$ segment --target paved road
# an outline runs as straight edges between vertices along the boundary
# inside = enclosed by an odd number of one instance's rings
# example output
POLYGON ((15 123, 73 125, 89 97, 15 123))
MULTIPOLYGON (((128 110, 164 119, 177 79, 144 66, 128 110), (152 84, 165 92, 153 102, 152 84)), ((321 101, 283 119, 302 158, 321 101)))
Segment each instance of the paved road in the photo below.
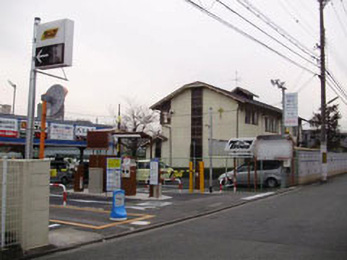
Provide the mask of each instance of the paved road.
POLYGON ((80 248, 70 251, 43 257, 42 259, 176 259, 313 259, 347 259, 347 175, 330 180, 328 184, 307 186, 291 192, 250 203, 218 213, 162 228, 80 248))

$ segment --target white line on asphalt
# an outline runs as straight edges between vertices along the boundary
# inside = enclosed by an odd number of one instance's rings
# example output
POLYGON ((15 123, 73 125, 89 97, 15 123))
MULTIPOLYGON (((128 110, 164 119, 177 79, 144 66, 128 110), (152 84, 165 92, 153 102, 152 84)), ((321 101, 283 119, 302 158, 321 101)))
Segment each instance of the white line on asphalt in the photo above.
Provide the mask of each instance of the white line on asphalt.
POLYGON ((61 226, 60 224, 53 224, 49 225, 49 228, 55 228, 61 226))
POLYGON ((275 193, 276 192, 266 192, 268 193, 264 193, 251 196, 242 198, 240 199, 244 200, 252 200, 260 198, 269 196, 275 193))
POLYGON ((138 225, 143 226, 144 225, 148 225, 151 223, 148 221, 136 221, 129 223, 133 225, 138 225))

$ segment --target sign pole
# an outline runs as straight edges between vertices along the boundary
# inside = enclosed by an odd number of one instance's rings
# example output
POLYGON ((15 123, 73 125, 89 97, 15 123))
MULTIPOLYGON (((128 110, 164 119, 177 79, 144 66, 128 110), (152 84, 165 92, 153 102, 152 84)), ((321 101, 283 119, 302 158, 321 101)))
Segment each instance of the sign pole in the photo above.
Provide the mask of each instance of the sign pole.
POLYGON ((36 81, 35 60, 36 46, 37 28, 40 23, 41 19, 35 16, 33 34, 32 53, 31 65, 30 76, 29 90, 28 101, 27 122, 26 131, 25 157, 27 159, 31 159, 33 156, 33 135, 34 127, 35 105, 36 85, 36 81))

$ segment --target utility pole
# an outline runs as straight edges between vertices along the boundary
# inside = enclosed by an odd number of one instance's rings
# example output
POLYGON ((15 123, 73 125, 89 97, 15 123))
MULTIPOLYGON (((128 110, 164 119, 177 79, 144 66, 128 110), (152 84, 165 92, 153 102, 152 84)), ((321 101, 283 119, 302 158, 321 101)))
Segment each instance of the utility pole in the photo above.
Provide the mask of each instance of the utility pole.
POLYGON ((208 112, 209 118, 209 163, 210 161, 209 170, 209 192, 212 193, 212 179, 213 175, 212 154, 212 139, 213 135, 212 128, 213 127, 212 123, 212 107, 210 107, 208 112))
POLYGON ((326 72, 325 65, 325 39, 324 16, 324 8, 328 0, 318 0, 319 2, 320 29, 320 66, 321 72, 320 76, 321 84, 321 118, 322 122, 321 127, 321 139, 320 148, 322 168, 322 176, 321 180, 326 183, 327 179, 327 155, 326 120, 326 75, 325 70, 326 72))
POLYGON ((286 88, 284 87, 285 83, 286 82, 282 82, 278 79, 274 80, 271 80, 271 84, 278 87, 282 92, 282 116, 281 133, 282 137, 286 136, 285 135, 285 127, 284 123, 285 111, 285 92, 286 88))

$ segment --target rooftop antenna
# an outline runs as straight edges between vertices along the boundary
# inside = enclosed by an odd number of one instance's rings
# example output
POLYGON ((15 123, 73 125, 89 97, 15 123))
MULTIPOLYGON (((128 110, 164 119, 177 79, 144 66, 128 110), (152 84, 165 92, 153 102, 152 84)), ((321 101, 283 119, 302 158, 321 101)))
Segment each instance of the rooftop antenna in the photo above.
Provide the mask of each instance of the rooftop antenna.
POLYGON ((237 89, 238 85, 238 82, 241 81, 241 77, 238 77, 238 72, 236 69, 235 74, 235 78, 231 81, 235 81, 235 86, 237 89))

